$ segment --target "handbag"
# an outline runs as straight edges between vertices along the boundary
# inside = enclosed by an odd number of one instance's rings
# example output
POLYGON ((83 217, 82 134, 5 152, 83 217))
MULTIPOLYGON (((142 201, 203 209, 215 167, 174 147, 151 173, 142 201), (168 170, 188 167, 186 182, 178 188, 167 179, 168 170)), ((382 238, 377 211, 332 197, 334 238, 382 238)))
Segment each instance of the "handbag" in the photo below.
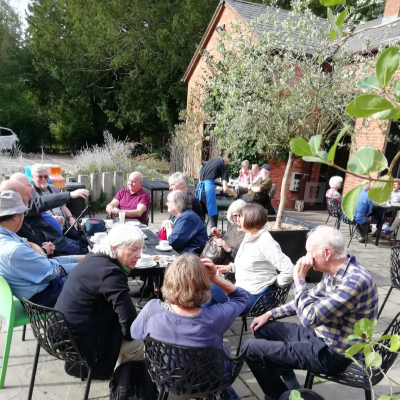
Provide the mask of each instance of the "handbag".
POLYGON ((203 258, 207 258, 211 259, 214 264, 218 264, 222 262, 224 260, 225 256, 226 253, 222 247, 217 244, 216 239, 217 238, 213 237, 208 240, 200 257, 203 258))
POLYGON ((157 236, 162 240, 167 240, 167 236, 165 228, 161 228, 158 233, 157 236))
POLYGON ((98 232, 102 232, 106 230, 105 224, 104 220, 98 219, 88 219, 85 223, 85 229, 88 234, 93 234, 98 232))

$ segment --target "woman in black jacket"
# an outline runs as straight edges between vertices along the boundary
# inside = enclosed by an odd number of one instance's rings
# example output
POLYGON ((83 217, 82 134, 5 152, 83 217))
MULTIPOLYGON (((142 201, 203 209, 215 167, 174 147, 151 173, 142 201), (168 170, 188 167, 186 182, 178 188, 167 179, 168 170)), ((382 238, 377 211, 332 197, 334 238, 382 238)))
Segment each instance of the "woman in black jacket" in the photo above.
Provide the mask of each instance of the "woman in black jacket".
POLYGON ((140 229, 129 225, 116 225, 101 243, 97 252, 88 254, 83 261, 72 270, 54 308, 64 314, 81 353, 91 368, 94 376, 105 379, 112 375, 117 359, 121 363, 131 360, 143 359, 143 342, 131 339, 130 328, 137 315, 135 308, 129 295, 129 289, 127 277, 136 264, 141 255, 143 240, 140 229))

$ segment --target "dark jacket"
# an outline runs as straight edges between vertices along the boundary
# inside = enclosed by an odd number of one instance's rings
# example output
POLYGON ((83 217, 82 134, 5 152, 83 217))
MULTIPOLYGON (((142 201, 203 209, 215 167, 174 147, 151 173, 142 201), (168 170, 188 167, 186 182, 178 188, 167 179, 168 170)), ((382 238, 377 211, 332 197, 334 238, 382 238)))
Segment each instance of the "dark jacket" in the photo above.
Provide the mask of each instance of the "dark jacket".
POLYGON ((110 259, 107 255, 90 253, 72 270, 55 305, 55 309, 61 311, 65 316, 80 351, 95 374, 105 378, 111 375, 115 366, 120 351, 122 336, 127 340, 132 340, 130 333, 130 328, 137 315, 135 308, 129 295, 128 280, 117 260, 110 259))
POLYGON ((43 242, 50 241, 56 246, 56 255, 65 255, 69 254, 66 238, 56 229, 45 221, 41 214, 41 213, 62 205, 68 203, 70 199, 70 192, 63 192, 47 196, 39 196, 30 199, 28 205, 28 211, 21 229, 17 232, 18 236, 25 238, 29 241, 41 246, 43 242))

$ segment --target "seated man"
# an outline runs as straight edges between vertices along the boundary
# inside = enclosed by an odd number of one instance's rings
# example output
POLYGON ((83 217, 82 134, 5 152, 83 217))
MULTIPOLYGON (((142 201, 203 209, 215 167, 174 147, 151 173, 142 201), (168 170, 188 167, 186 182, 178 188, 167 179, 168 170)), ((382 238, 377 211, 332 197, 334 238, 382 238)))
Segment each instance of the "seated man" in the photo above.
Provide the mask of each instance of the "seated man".
POLYGON ((0 191, 0 246, 1 250, 0 259, 0 274, 8 283, 14 295, 19 299, 25 298, 37 304, 50 307, 54 306, 58 297, 67 278, 66 274, 61 272, 60 264, 67 273, 84 257, 61 257, 52 259, 48 259, 45 254, 34 244, 30 243, 16 235, 24 220, 24 215, 29 209, 25 206, 19 193, 9 190, 0 191))
MULTIPOLYGON (((49 183, 49 174, 46 166, 41 164, 35 164, 30 167, 33 183, 33 187, 32 198, 60 193, 59 189, 53 185, 49 183)), ((63 205, 47 210, 46 213, 54 217, 62 229, 68 229, 70 225, 74 225, 76 221, 72 215, 71 211, 67 207, 65 203, 63 205)), ((69 232, 70 238, 77 240, 79 234, 74 227, 69 232)), ((85 189, 81 189, 81 192, 86 199, 89 195, 89 191, 85 189)), ((46 216, 44 216, 44 217, 46 221, 46 216)), ((48 220, 47 222, 51 224, 48 220)))
MULTIPOLYGON (((260 178, 255 181, 249 186, 249 190, 245 194, 241 194, 237 197, 249 203, 254 202, 260 204, 265 207, 268 211, 268 215, 275 215, 276 213, 271 204, 269 197, 269 193, 272 187, 272 181, 270 177, 271 169, 270 164, 265 164, 261 167, 260 178)), ((240 187, 240 192, 244 188, 240 187)))
POLYGON ((260 168, 257 164, 253 164, 251 169, 250 184, 254 183, 257 180, 261 177, 261 172, 260 168))
POLYGON ((150 206, 150 195, 142 188, 143 176, 140 172, 134 172, 130 173, 126 188, 118 191, 113 200, 107 205, 106 210, 109 215, 118 217, 120 211, 125 211, 125 219, 137 219, 141 222, 145 223, 147 220, 147 211, 150 206))
MULTIPOLYGON (((385 231, 381 233, 381 237, 388 239, 390 239, 391 233, 397 229, 399 225, 399 220, 400 216, 398 212, 397 211, 393 211, 389 213, 388 212, 387 216, 392 218, 388 225, 386 226, 385 231), (393 223, 396 221, 395 225, 393 223), (392 228, 393 225, 393 230, 392 228)), ((390 204, 400 204, 400 179, 396 177, 394 184, 393 190, 387 202, 390 204)))
MULTIPOLYGON (((243 346, 249 346, 246 361, 264 393, 266 399, 278 399, 286 390, 301 387, 294 376, 283 382, 278 375, 287 376, 295 369, 308 370, 315 373, 333 375, 343 372, 352 361, 342 354, 358 341, 346 342, 346 338, 353 332, 355 323, 363 318, 376 319, 378 310, 378 296, 377 287, 368 271, 360 265, 352 255, 347 255, 345 248, 345 238, 341 232, 331 227, 319 226, 309 237, 306 244, 307 255, 299 259, 294 269, 294 301, 270 311, 252 321, 251 328, 256 338, 246 341, 243 346), (304 277, 311 268, 327 274, 317 286, 309 290, 304 277), (274 321, 275 319, 298 314, 301 324, 274 321)), ((363 353, 355 355, 355 359, 362 357, 363 353)))
POLYGON ((32 187, 28 177, 21 173, 11 175, 10 180, 2 182, 0 186, 0 190, 13 190, 20 193, 24 203, 28 208, 28 210, 21 228, 17 233, 21 237, 25 238, 41 247, 43 242, 51 242, 55 244, 55 255, 67 255, 86 254, 87 250, 79 242, 65 237, 56 229, 45 221, 42 215, 44 212, 59 205, 69 202, 71 198, 75 198, 84 196, 83 189, 79 189, 72 192, 64 192, 47 196, 41 196, 32 198, 32 187))

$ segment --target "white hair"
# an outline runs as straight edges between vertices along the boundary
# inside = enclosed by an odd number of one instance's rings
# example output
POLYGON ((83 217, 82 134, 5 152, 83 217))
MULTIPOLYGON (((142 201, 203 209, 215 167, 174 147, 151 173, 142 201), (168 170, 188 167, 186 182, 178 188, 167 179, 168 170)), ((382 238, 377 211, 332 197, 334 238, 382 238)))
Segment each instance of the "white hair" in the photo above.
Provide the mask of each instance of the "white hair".
POLYGON ((169 182, 170 184, 175 183, 179 183, 177 184, 183 183, 184 187, 184 188, 187 192, 188 188, 188 180, 186 176, 186 175, 181 172, 176 172, 169 177, 169 182))
POLYGON ((244 163, 248 168, 249 166, 249 161, 248 160, 244 160, 244 162, 243 160, 241 164, 243 165, 244 163))
POLYGON ((343 178, 340 176, 334 176, 330 178, 329 182, 329 186, 332 188, 338 188, 339 185, 343 183, 343 178))
POLYGON ((47 167, 43 164, 35 164, 30 167, 31 174, 32 174, 44 171, 48 171, 48 167, 47 167))
POLYGON ((108 256, 113 259, 116 259, 117 257, 112 250, 112 247, 122 248, 127 245, 129 246, 138 243, 142 248, 144 241, 141 230, 137 227, 127 224, 116 224, 111 230, 105 239, 101 241, 98 247, 94 253, 99 253, 104 254, 108 256))
POLYGON ((187 194, 179 190, 175 190, 175 191, 170 192, 168 196, 168 201, 170 201, 174 203, 177 211, 181 214, 182 213, 187 209, 189 208, 189 203, 187 194))
POLYGON ((143 182, 143 177, 142 173, 141 173, 138 171, 134 171, 129 175, 129 179, 132 175, 136 174, 141 182, 143 182))
POLYGON ((338 230, 324 225, 320 225, 313 230, 309 232, 308 236, 308 240, 312 239, 311 240, 314 245, 318 247, 320 256, 322 255, 325 249, 330 249, 333 255, 332 259, 337 260, 335 259, 347 258, 347 253, 345 248, 346 244, 344 235, 338 230))
POLYGON ((230 223, 234 223, 233 219, 232 218, 232 214, 235 212, 240 212, 247 204, 244 200, 240 199, 239 199, 235 201, 229 206, 229 207, 227 211, 227 218, 230 223))

